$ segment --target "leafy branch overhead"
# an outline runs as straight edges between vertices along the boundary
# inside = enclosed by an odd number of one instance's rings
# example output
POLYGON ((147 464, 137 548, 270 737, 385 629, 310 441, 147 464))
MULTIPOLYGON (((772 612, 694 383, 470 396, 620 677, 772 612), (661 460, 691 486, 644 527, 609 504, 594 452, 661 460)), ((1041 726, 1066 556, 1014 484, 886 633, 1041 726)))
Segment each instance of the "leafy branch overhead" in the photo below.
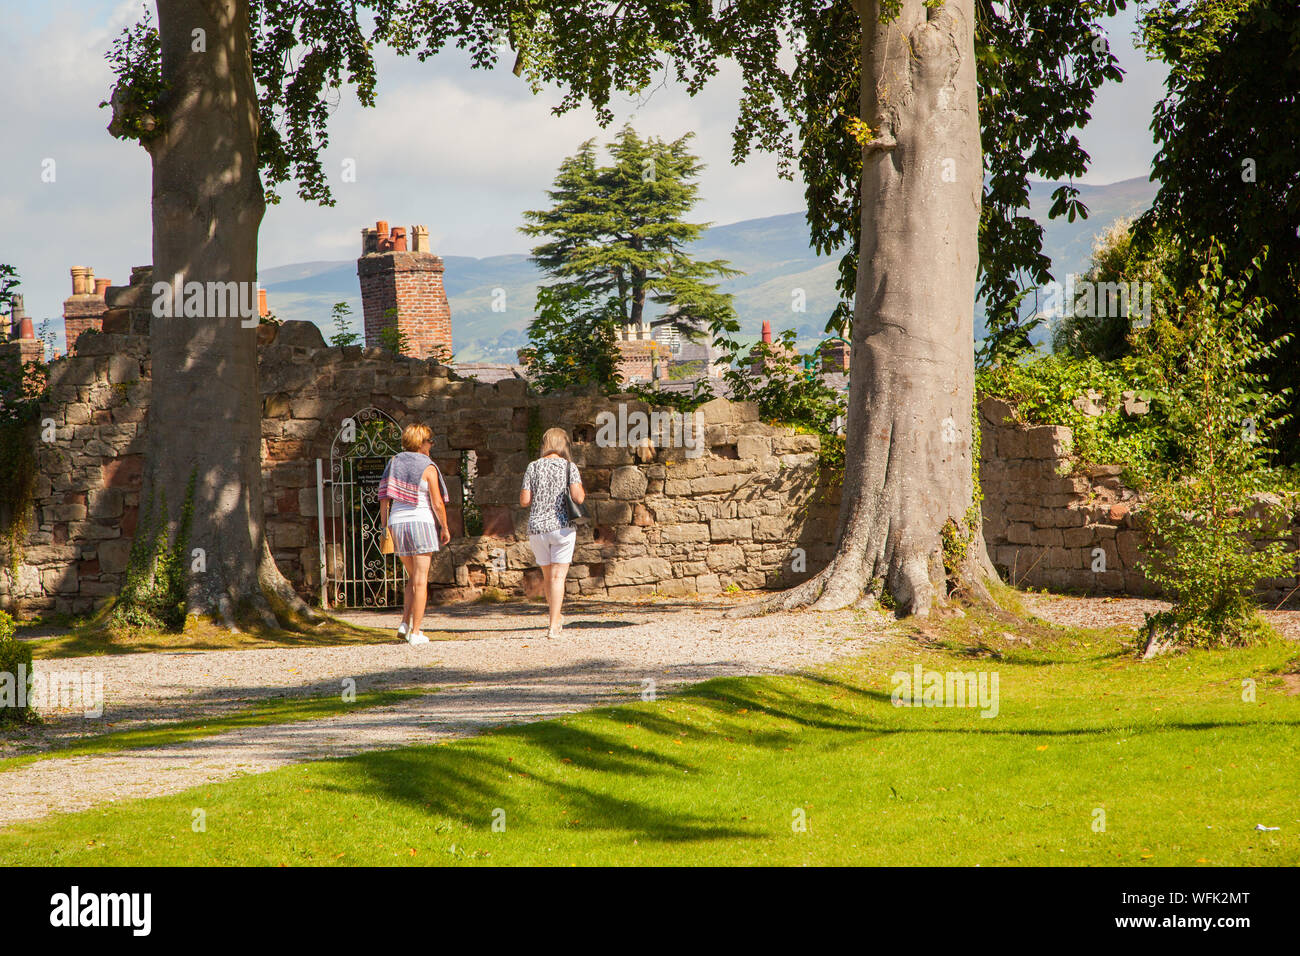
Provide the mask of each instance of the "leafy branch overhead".
MULTIPOLYGON (((302 199, 332 205, 332 194, 319 157, 329 142, 327 121, 346 84, 366 107, 375 103, 377 44, 423 60, 452 45, 467 52, 474 68, 492 68, 504 58, 536 91, 556 86, 562 93, 557 114, 589 104, 603 124, 613 120, 610 99, 616 90, 644 96, 670 75, 694 95, 716 73, 723 58, 737 62, 744 79, 733 136, 733 161, 742 162, 756 149, 776 154, 781 175, 792 178, 796 164, 805 181, 811 242, 821 254, 843 251, 837 285, 843 297, 826 328, 840 332, 851 320, 860 222, 859 193, 863 144, 883 134, 877 118, 859 116, 861 23, 851 0, 756 0, 715 11, 707 0, 664 4, 650 0, 627 0, 612 10, 595 0, 557 0, 543 5, 515 0, 452 0, 435 5, 407 0, 250 0, 251 36, 260 123, 259 164, 271 203, 279 186, 293 181, 302 199)), ((1072 132, 1086 124, 1097 87, 1122 76, 1100 30, 1100 20, 1126 7, 1126 0, 1022 0, 1014 5, 977 0, 976 48, 987 177, 980 228, 981 288, 995 322, 1011 324, 1018 293, 1029 282, 1047 282, 1050 262, 1041 252, 1042 228, 1022 213, 1031 175, 1057 180, 1082 175, 1090 158, 1072 132)), ((113 134, 147 142, 166 113, 157 31, 146 21, 125 30, 108 56, 117 77, 113 134)), ((1087 216, 1075 186, 1058 186, 1051 216, 1087 216)))

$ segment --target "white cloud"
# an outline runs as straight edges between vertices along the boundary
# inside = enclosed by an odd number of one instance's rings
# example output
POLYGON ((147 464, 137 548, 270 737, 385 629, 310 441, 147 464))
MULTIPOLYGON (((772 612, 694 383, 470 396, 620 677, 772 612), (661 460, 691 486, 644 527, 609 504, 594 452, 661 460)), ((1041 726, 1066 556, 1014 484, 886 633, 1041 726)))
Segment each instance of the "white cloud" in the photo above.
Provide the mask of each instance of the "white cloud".
MULTIPOLYGON (((644 103, 620 98, 613 127, 602 131, 589 109, 553 117, 556 94, 535 97, 507 70, 471 71, 463 54, 451 50, 424 64, 380 54, 378 107, 364 111, 347 92, 331 121, 331 143, 323 161, 334 182, 337 206, 324 208, 299 201, 288 186, 281 204, 267 209, 259 244, 262 267, 316 259, 348 259, 359 252, 359 230, 377 219, 428 226, 437 252, 479 256, 526 251, 530 242, 516 232, 523 210, 540 206, 559 162, 589 136, 603 144, 629 118, 641 134, 673 138, 697 129, 694 147, 706 163, 696 219, 724 223, 799 210, 803 205, 803 185, 777 179, 775 159, 760 153, 738 168, 731 165, 731 135, 741 83, 735 69, 725 69, 694 100, 672 85, 656 90, 644 103), (336 182, 345 156, 357 160, 357 182, 336 182)), ((14 264, 22 275, 28 310, 38 319, 60 316, 70 265, 93 265, 99 276, 125 282, 131 267, 150 260, 150 161, 140 146, 114 140, 107 134, 108 112, 96 106, 107 94, 113 78, 103 56, 114 36, 140 13, 140 0, 52 0, 6 11, 6 30, 0 37, 0 83, 6 91, 5 149, 0 150, 0 260, 14 264), (39 182, 43 158, 57 160, 57 182, 39 182)), ((1121 89, 1103 91, 1094 110, 1095 124, 1082 137, 1095 158, 1088 182, 1104 182, 1145 174, 1153 148, 1146 128, 1162 75, 1126 40, 1131 14, 1110 32, 1129 78, 1121 89)))

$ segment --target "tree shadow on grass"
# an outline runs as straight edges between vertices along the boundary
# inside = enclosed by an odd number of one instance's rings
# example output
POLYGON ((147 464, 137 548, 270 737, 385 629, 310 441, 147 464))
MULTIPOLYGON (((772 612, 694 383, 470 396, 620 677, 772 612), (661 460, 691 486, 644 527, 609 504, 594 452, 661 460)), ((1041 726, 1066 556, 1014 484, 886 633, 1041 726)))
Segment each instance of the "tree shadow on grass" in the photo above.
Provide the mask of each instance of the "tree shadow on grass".
MULTIPOLYGON (((834 701, 809 701, 807 690, 753 678, 719 678, 655 702, 603 708, 567 718, 500 729, 448 745, 365 753, 341 761, 328 789, 344 794, 365 795, 400 804, 432 818, 452 818, 482 830, 489 827, 495 810, 504 810, 511 825, 613 832, 648 841, 685 843, 721 839, 759 840, 772 836, 770 830, 743 826, 722 806, 706 811, 681 809, 672 791, 691 775, 708 772, 717 750, 675 750, 674 744, 710 738, 735 742, 742 752, 756 748, 771 755, 809 744, 807 730, 828 731, 836 736, 817 742, 836 750, 867 737, 884 739, 898 735, 943 735, 988 738, 1087 738, 1123 732, 1130 735, 1248 728, 1262 722, 1186 721, 1141 728, 1102 727, 985 726, 986 720, 952 726, 908 726, 884 720, 880 707, 890 706, 889 695, 817 674, 793 679, 812 683, 837 696, 834 701)), ((1261 724, 1294 728, 1298 721, 1266 721, 1261 724)))
POLYGON ((726 839, 761 839, 766 833, 745 829, 707 814, 654 806, 649 802, 616 794, 621 786, 587 787, 576 779, 588 772, 660 783, 670 789, 683 774, 701 770, 690 762, 639 749, 600 734, 550 723, 504 730, 450 747, 424 747, 362 754, 341 762, 339 780, 324 789, 339 793, 365 794, 405 805, 433 817, 449 817, 487 828, 497 810, 503 810, 511 826, 554 825, 558 820, 541 816, 546 810, 567 811, 564 823, 578 831, 616 831, 659 842, 687 842, 726 839), (522 754, 513 761, 499 753, 502 738, 518 740, 522 754), (536 788, 546 791, 540 800, 536 788))

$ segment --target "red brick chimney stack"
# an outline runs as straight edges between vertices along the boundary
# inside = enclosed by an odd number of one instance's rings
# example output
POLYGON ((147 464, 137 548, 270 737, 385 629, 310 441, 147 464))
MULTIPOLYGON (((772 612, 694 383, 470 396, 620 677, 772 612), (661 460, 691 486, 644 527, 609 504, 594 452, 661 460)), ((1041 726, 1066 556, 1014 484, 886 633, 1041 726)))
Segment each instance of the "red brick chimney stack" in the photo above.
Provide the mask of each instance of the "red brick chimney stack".
POLYGON ((379 220, 374 229, 362 229, 362 254, 358 261, 366 345, 373 348, 381 345, 380 333, 383 328, 395 324, 406 336, 412 356, 420 358, 436 357, 445 362, 452 354, 451 314, 443 283, 444 265, 442 259, 429 251, 428 229, 418 224, 409 229, 411 244, 408 249, 408 230, 402 227, 389 228, 388 222, 379 220))

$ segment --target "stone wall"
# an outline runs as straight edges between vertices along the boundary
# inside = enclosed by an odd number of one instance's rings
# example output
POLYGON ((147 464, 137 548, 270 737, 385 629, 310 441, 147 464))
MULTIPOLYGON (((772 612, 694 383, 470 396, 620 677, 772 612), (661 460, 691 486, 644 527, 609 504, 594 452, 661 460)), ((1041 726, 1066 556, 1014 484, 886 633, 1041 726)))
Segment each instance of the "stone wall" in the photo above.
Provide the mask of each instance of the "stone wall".
MULTIPOLYGON (((677 596, 793 583, 820 569, 830 559, 839 494, 820 474, 817 438, 762 424, 753 405, 716 400, 698 410, 704 431, 700 457, 689 457, 684 447, 603 447, 595 442, 600 413, 651 411, 643 402, 598 396, 537 397, 518 379, 489 384, 460 378, 438 362, 396 357, 376 349, 326 347, 315 325, 284 324, 261 349, 264 487, 268 539, 278 565, 306 598, 320 599, 316 460, 328 476, 331 449, 344 422, 366 408, 377 409, 401 425, 424 420, 435 432, 433 455, 443 472, 453 501, 448 509, 453 541, 432 568, 431 597, 436 601, 470 599, 492 586, 513 593, 540 593, 541 582, 526 538, 527 511, 518 507, 519 482, 529 459, 528 435, 558 424, 570 431, 594 520, 581 526, 568 586, 571 593, 602 597, 677 596), (472 499, 482 517, 482 535, 465 536, 461 460, 473 451, 477 470, 472 499)), ((147 337, 102 333, 83 337, 76 355, 51 365, 50 394, 40 416, 54 422, 53 442, 34 434, 40 474, 31 526, 17 580, 0 573, 0 606, 84 613, 120 588, 138 515, 149 392, 147 337)))
POLYGON ((146 338, 88 333, 81 338, 77 354, 51 363, 48 378, 48 401, 41 406, 39 421, 31 428, 30 439, 36 455, 35 501, 15 577, 8 568, 10 555, 5 555, 6 570, 0 574, 0 607, 15 607, 23 612, 52 610, 83 614, 121 588, 138 515, 143 459, 143 430, 150 394, 150 366, 146 338))
MULTIPOLYGON (((1139 495, 1122 481, 1122 465, 1081 466, 1073 454, 1071 429, 1058 426, 1023 426, 1016 422, 1009 404, 997 399, 985 399, 979 408, 982 433, 980 476, 983 493, 984 534, 989 554, 1004 580, 1017 587, 1044 587, 1055 591, 1158 596, 1158 589, 1141 573, 1140 559, 1147 546, 1139 495)), ((1300 578, 1295 576, 1261 582, 1263 601, 1274 604, 1293 594, 1300 578)), ((1300 518, 1298 514, 1284 539, 1292 550, 1300 547, 1300 518)))
MULTIPOLYGON (((423 420, 435 431, 433 455, 447 479, 452 544, 432 565, 431 599, 438 602, 471 599, 490 586, 512 593, 541 594, 526 534, 527 512, 517 506, 520 478, 529 459, 529 437, 557 424, 570 432, 594 520, 581 526, 568 586, 570 593, 612 598, 689 595, 789 585, 822 568, 831 556, 839 490, 820 472, 816 438, 760 423, 753 405, 716 400, 698 410, 704 438, 697 458, 681 447, 605 446, 595 441, 601 416, 653 411, 629 396, 536 396, 518 378, 490 384, 460 378, 448 366, 359 347, 328 348, 309 322, 263 327, 261 355, 264 485, 268 540, 280 567, 308 600, 320 600, 320 522, 317 509, 317 459, 325 475, 343 422, 374 408, 400 425, 423 420), (463 454, 473 452, 476 470, 471 503, 481 515, 482 534, 464 535, 466 494, 459 477, 463 454)), ((16 575, 0 571, 0 608, 86 613, 121 588, 139 514, 151 380, 147 336, 106 332, 82 336, 76 354, 50 364, 48 397, 30 437, 38 461, 35 500, 16 575)), ((1137 563, 1145 545, 1139 496, 1124 485, 1117 465, 1082 468, 1072 456, 1069 428, 1017 425, 1005 403, 987 399, 980 408, 984 532, 990 555, 1008 583, 1086 593, 1153 594, 1137 563)), ((1266 600, 1281 601, 1300 581, 1290 578, 1266 582, 1266 600)), ((335 546, 326 544, 327 564, 338 560, 335 546)), ((1286 540, 1300 545, 1300 522, 1286 540)))

